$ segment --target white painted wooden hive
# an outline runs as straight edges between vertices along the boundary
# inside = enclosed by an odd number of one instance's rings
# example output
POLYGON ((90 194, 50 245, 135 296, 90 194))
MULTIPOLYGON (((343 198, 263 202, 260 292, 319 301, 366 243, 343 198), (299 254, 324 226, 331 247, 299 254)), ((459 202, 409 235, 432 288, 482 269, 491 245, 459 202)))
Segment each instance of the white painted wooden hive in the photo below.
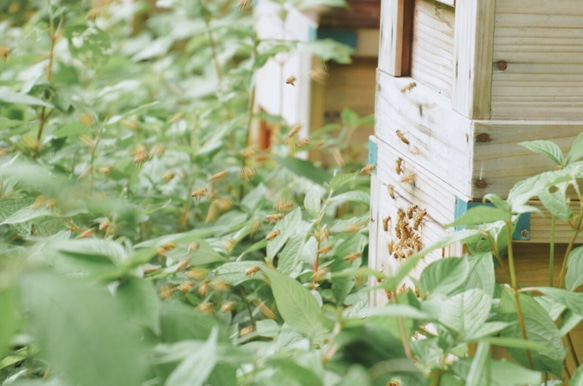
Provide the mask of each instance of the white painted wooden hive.
MULTIPOLYGON (((406 209, 415 205, 428 211, 419 235, 426 246, 448 232, 439 225, 451 222, 474 202, 479 202, 486 193, 496 193, 504 198, 515 182, 554 167, 550 162, 518 145, 521 141, 547 139, 555 141, 566 151, 583 128, 583 7, 580 0, 382 0, 381 35, 377 80, 375 133, 369 145, 370 161, 377 165, 376 175, 372 176, 370 265, 388 271, 399 263, 394 257, 395 230, 398 208, 406 209), (391 215, 389 230, 384 231, 383 220, 391 215), (402 175, 395 170, 398 158, 402 160, 402 175), (390 195, 388 186, 393 186, 395 200, 390 195), (393 256, 387 245, 393 242, 393 256)), ((547 243, 550 218, 533 215, 520 225, 515 237, 524 243, 547 243)), ((558 224, 557 242, 567 242, 571 235, 567 224, 558 224)), ((431 258, 459 254, 455 246, 447 250, 436 251, 431 258)), ((372 302, 383 304, 382 294, 372 302)))

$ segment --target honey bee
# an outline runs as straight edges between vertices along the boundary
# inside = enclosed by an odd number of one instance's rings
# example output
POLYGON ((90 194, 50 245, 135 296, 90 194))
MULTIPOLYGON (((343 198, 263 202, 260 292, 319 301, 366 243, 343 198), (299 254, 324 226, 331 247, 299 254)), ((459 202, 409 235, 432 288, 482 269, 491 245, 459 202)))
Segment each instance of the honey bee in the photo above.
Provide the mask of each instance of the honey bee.
POLYGON ((198 293, 202 296, 206 296, 207 292, 208 292, 209 280, 207 279, 202 282, 198 289, 198 293))
POLYGON ((181 261, 180 261, 175 270, 175 272, 179 272, 184 270, 185 269, 186 269, 190 262, 190 260, 189 259, 185 259, 181 261))
POLYGON ((209 302, 205 302, 200 304, 195 308, 198 310, 204 313, 211 315, 214 313, 212 311, 213 303, 209 302))
POLYGON ((395 197, 395 193, 394 186, 390 184, 388 186, 387 184, 388 192, 390 196, 394 201, 395 197))
POLYGON ((194 252, 200 248, 200 244, 197 242, 192 242, 188 245, 187 250, 187 252, 191 253, 194 252))
POLYGON ((329 269, 326 267, 314 272, 314 274, 312 276, 312 280, 316 282, 320 281, 321 280, 329 273, 329 269))
POLYGON ((295 86, 296 77, 292 75, 287 78, 285 82, 287 84, 291 84, 289 85, 295 86))
POLYGON ((170 297, 174 294, 174 289, 172 285, 168 284, 163 286, 159 289, 159 295, 161 299, 166 299, 170 297))
POLYGON ((401 89, 401 92, 404 93, 411 90, 417 86, 416 82, 411 82, 401 89))
POLYGON ((251 2, 251 0, 240 0, 238 6, 240 11, 244 11, 251 2))
POLYGON ((6 60, 9 56, 12 51, 12 49, 9 49, 5 47, 0 47, 0 57, 1 57, 6 60))
POLYGON ((417 204, 412 206, 410 206, 407 210, 407 217, 410 219, 412 219, 414 215, 418 208, 417 204))
POLYGON ((197 201, 203 196, 208 193, 208 189, 206 188, 199 188, 192 193, 192 197, 196 199, 197 201))
POLYGON ((248 276, 252 275, 259 271, 261 269, 257 266, 252 266, 245 271, 245 275, 248 276))
POLYGON ((274 209, 278 211, 288 211, 292 209, 294 207, 294 203, 280 198, 274 204, 274 209))
POLYGON ((272 240, 280 234, 280 230, 276 229, 274 229, 269 233, 267 234, 266 239, 267 241, 271 241, 272 240))
POLYGON ((101 174, 106 176, 110 174, 113 170, 114 169, 113 166, 103 166, 99 168, 99 171, 101 174))
POLYGON ((396 161, 396 163, 395 170, 397 174, 402 174, 403 172, 403 168, 402 163, 403 165, 403 159, 399 157, 396 161))
POLYGON ((96 229, 95 226, 84 231, 77 236, 78 239, 87 238, 91 236, 95 233, 96 229))
POLYGON ((288 133, 287 132, 287 137, 288 139, 291 138, 297 134, 301 129, 301 125, 300 124, 296 124, 291 128, 290 129, 288 133))
POLYGON ((357 252, 353 253, 352 253, 343 258, 344 261, 352 261, 360 257, 361 257, 361 253, 357 252))
POLYGON ((220 309, 222 313, 223 312, 228 312, 232 311, 235 308, 236 302, 232 301, 224 302, 220 309))
POLYGON ((250 334, 254 332, 255 330, 256 329, 252 326, 247 326, 243 328, 242 328, 240 332, 240 336, 242 337, 250 334))
POLYGON ((245 179, 249 181, 251 181, 251 179, 257 175, 257 171, 252 167, 242 167, 240 173, 241 171, 241 176, 245 179))
POLYGON ((134 163, 139 166, 140 166, 145 162, 150 159, 150 155, 147 146, 144 144, 139 144, 133 152, 134 159, 134 163))
POLYGON ((193 287, 195 283, 192 281, 188 281, 181 283, 177 288, 179 291, 184 292, 189 292, 192 287, 193 287))
POLYGON ((169 170, 170 171, 166 171, 163 175, 162 178, 164 181, 168 181, 172 180, 175 176, 175 174, 174 172, 169 170))
POLYGON ((387 243, 387 248, 389 255, 392 255, 394 250, 394 242, 395 241, 391 240, 387 243))
POLYGON ((265 305, 265 303, 257 299, 253 302, 257 305, 260 311, 263 315, 269 319, 275 320, 276 316, 270 308, 265 305))
POLYGON ((420 211, 415 215, 414 220, 414 222, 413 229, 416 230, 421 226, 425 216, 426 216, 427 213, 426 210, 422 210, 424 211, 420 211))
POLYGON ((385 232, 388 232, 389 228, 389 223, 391 220, 391 218, 392 217, 388 216, 387 217, 383 219, 383 228, 385 232))
POLYGON ((361 175, 370 175, 376 168, 376 166, 374 165, 367 165, 361 169, 360 172, 361 175))
POLYGON ((98 227, 99 232, 100 231, 104 231, 108 229, 110 225, 110 220, 108 219, 104 219, 106 220, 101 221, 98 227))
POLYGON ((214 174, 210 177, 208 179, 209 182, 218 181, 224 178, 228 175, 228 171, 226 170, 224 170, 214 174))
POLYGON ((298 148, 302 148, 307 145, 311 142, 311 138, 309 137, 304 137, 306 138, 301 138, 296 141, 296 145, 298 148))
POLYGON ((411 183, 413 182, 415 177, 415 173, 410 173, 402 177, 401 182, 407 183, 411 183))
POLYGON ((396 130, 396 134, 401 141, 406 144, 409 145, 410 143, 409 141, 405 136, 400 130, 396 130))
POLYGON ((266 220, 271 223, 275 223, 280 221, 281 220, 285 217, 285 215, 281 213, 276 213, 274 214, 270 214, 266 216, 266 220))
POLYGON ((319 249, 317 252, 319 255, 324 254, 332 250, 333 248, 332 244, 331 246, 330 244, 319 249))

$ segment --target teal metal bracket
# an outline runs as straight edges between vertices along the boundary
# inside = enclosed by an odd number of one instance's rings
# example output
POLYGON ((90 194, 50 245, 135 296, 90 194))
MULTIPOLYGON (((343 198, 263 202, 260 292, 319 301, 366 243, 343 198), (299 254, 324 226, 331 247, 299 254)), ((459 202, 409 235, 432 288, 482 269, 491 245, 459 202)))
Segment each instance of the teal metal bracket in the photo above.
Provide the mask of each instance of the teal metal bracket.
MULTIPOLYGON (((525 213, 520 216, 516 226, 516 228, 512 236, 512 240, 530 240, 530 213, 525 213)), ((471 208, 479 205, 483 205, 494 206, 494 205, 490 203, 474 202, 469 202, 456 198, 454 216, 456 220, 460 217, 471 208)), ((456 227, 456 230, 462 229, 464 227, 456 227)))
MULTIPOLYGON (((367 163, 369 165, 379 166, 377 165, 378 151, 378 147, 377 143, 372 140, 372 138, 369 138, 368 146, 368 150, 367 163)), ((371 173, 375 174, 377 173, 376 169, 371 173)))
POLYGON ((354 49, 356 48, 358 38, 356 33, 354 30, 342 28, 318 28, 317 33, 317 39, 331 39, 337 42, 345 44, 354 49))

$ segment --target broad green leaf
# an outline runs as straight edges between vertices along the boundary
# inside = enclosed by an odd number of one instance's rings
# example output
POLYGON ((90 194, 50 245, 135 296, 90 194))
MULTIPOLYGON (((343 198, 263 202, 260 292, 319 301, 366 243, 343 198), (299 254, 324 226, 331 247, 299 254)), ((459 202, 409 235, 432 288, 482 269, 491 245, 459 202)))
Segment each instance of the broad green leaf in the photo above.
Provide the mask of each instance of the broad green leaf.
POLYGON ((433 318, 429 314, 419 310, 418 309, 408 305, 398 305, 388 304, 383 307, 367 308, 362 310, 355 314, 355 317, 365 319, 363 318, 378 317, 402 317, 414 319, 425 320, 432 320, 433 318))
POLYGON ((570 383, 571 386, 583 386, 583 366, 579 366, 575 372, 572 375, 570 383))
POLYGON ((365 192, 356 190, 352 190, 338 195, 333 197, 329 200, 330 204, 335 206, 343 204, 347 202, 357 202, 362 203, 368 205, 370 204, 370 195, 365 192))
POLYGON ((262 183, 261 183, 250 192, 245 195, 240 204, 250 211, 255 211, 260 204, 264 199, 267 192, 267 187, 262 183))
POLYGON ((353 52, 353 49, 346 45, 335 41, 331 39, 322 39, 305 43, 299 46, 299 50, 302 54, 313 55, 321 58, 325 61, 333 60, 342 64, 347 64, 351 62, 351 56, 353 52))
POLYGON ((521 349, 539 351, 544 352, 548 352, 552 350, 543 344, 529 340, 525 340, 520 338, 516 338, 500 337, 496 336, 494 337, 484 337, 480 340, 486 341, 494 345, 509 348, 521 349))
POLYGON ((559 303, 564 305, 576 314, 583 315, 583 293, 572 292, 565 290, 557 288, 549 287, 535 287, 538 291, 544 294, 559 303))
POLYGON ((300 261, 300 256, 303 248, 305 244, 305 235, 299 234, 291 237, 279 255, 278 265, 278 269, 282 274, 290 275, 294 270, 300 261))
POLYGON ((336 190, 347 183, 353 180, 358 174, 358 172, 354 172, 356 173, 340 174, 333 176, 328 184, 329 184, 331 190, 336 190))
POLYGON ((15 292, 12 287, 0 288, 0 358, 2 358, 6 352, 11 339, 17 328, 17 301, 15 292))
POLYGON ((565 305, 548 296, 537 296, 533 298, 542 306, 553 321, 556 321, 567 308, 565 305))
POLYGON ((83 134, 87 132, 87 126, 84 125, 80 123, 73 123, 65 125, 64 125, 58 128, 55 132, 55 136, 60 137, 64 137, 77 136, 81 134, 83 134))
POLYGON ((130 278, 119 286, 116 291, 116 296, 119 300, 128 316, 135 322, 142 326, 148 328, 156 334, 160 334, 160 308, 159 299, 151 283, 141 279, 134 278, 130 278))
POLYGON ((487 383, 491 383, 488 381, 489 375, 489 370, 487 364, 490 358, 490 345, 486 342, 479 342, 476 353, 474 357, 466 379, 466 386, 478 386, 482 380, 486 379, 487 383))
POLYGON ((349 127, 354 128, 358 127, 360 123, 360 118, 358 114, 354 110, 347 108, 343 108, 341 112, 341 120, 344 125, 349 127))
POLYGON ((159 247, 171 243, 188 243, 211 237, 212 236, 217 236, 232 233, 242 228, 246 225, 247 221, 237 221, 227 226, 220 226, 200 228, 187 232, 166 235, 141 242, 135 245, 136 248, 149 247, 159 247))
POLYGON ((323 6, 332 7, 346 7, 347 5, 346 0, 300 0, 296 5, 298 9, 310 8, 315 7, 323 6))
POLYGON ((476 341, 481 339, 498 333, 502 330, 510 325, 512 323, 500 322, 487 322, 478 327, 478 328, 468 332, 465 337, 465 341, 476 341))
MULTIPOLYGON (((489 359, 484 369, 486 372, 480 381, 476 385, 483 386, 522 386, 527 384, 532 385, 536 385, 541 383, 542 374, 540 373, 504 360, 499 360, 489 359)), ((463 358, 458 360, 451 365, 453 372, 464 379, 468 378, 473 362, 473 358, 463 358)))
POLYGON ((322 325, 322 312, 316 300, 307 289, 295 280, 272 269, 265 267, 261 267, 263 273, 268 277, 278 309, 285 322, 292 327, 306 334, 311 334, 316 332, 322 325))
POLYGON ((14 104, 20 104, 36 106, 41 106, 50 108, 54 108, 52 105, 40 99, 27 94, 16 93, 4 90, 0 91, 0 102, 4 102, 14 104))
POLYGON ((447 246, 456 242, 460 242, 481 234, 481 231, 477 230, 460 230, 462 231, 453 232, 443 237, 435 243, 416 254, 407 258, 404 263, 400 265, 399 269, 396 274, 389 278, 383 283, 382 288, 388 289, 392 291, 395 291, 397 287, 401 282, 415 267, 422 258, 429 253, 434 250, 446 247, 447 246))
POLYGON ((41 350, 41 355, 51 367, 75 384, 92 385, 114 384, 141 385, 145 372, 148 352, 140 336, 137 326, 127 323, 122 309, 107 290, 93 286, 87 283, 43 271, 23 273, 20 280, 20 288, 23 307, 26 311, 32 331, 41 350))
POLYGON ((330 175, 325 169, 319 168, 310 161, 287 157, 282 157, 274 156, 274 159, 282 166, 299 176, 306 178, 315 183, 322 185, 330 179, 330 175))
POLYGON ((267 246, 267 258, 271 261, 288 240, 289 238, 297 232, 299 224, 301 220, 301 208, 297 208, 286 215, 273 229, 275 231, 279 231, 279 235, 268 241, 267 246))
POLYGON ((363 386, 371 386, 371 385, 367 370, 363 366, 356 364, 352 364, 348 369, 346 373, 342 377, 338 386, 352 386, 356 385, 363 386))
POLYGON ((539 198, 546 209, 553 215, 562 220, 567 221, 573 216, 573 212, 566 197, 566 191, 570 183, 562 183, 555 186, 544 189, 541 189, 539 193, 539 198), (551 188, 557 189, 556 191, 550 192, 551 188))
POLYGON ((461 258, 447 258, 434 261, 423 270, 419 281, 422 289, 426 292, 433 295, 438 294, 447 295, 454 291, 467 281, 470 270, 470 265, 467 258, 463 257, 461 258))
POLYGON ((583 246, 575 248, 571 251, 568 257, 567 268, 567 272, 565 277, 565 281, 566 287, 569 291, 573 291, 583 284, 583 246))
POLYGON ((580 315, 568 310, 563 316, 559 325, 560 336, 564 336, 568 333, 574 328, 579 325, 580 322, 583 321, 583 315, 580 315))
POLYGON ((333 222, 330 228, 331 232, 353 232, 358 229, 367 225, 370 221, 369 215, 361 217, 354 217, 344 220, 337 220, 333 222))
MULTIPOLYGON (((559 330, 547 313, 532 297, 523 294, 519 294, 520 304, 526 328, 528 340, 539 344, 547 348, 549 351, 530 351, 531 357, 534 365, 534 369, 541 371, 550 371, 560 377, 562 370, 562 362, 564 358, 564 353, 559 330)), ((509 289, 505 289, 502 294, 498 310, 498 316, 499 320, 508 322, 517 320, 517 315, 515 299, 513 292, 509 289)), ((524 339, 518 322, 503 330, 500 334, 502 338, 509 338, 524 339)), ((525 349, 507 348, 511 355, 517 362, 526 367, 529 366, 525 349)))
POLYGON ((461 289, 465 291, 474 288, 480 289, 490 296, 493 296, 495 287, 495 282, 496 278, 495 275, 493 258, 491 253, 485 253, 481 254, 478 254, 465 257, 469 264, 469 271, 466 282, 457 290, 461 289))
POLYGON ((312 188, 306 195, 304 201, 304 206, 308 213, 314 218, 318 218, 321 206, 321 198, 320 189, 312 188))
POLYGON ((463 336, 474 331, 479 329, 486 321, 490 312, 492 298, 479 289, 471 289, 450 297, 445 300, 441 309, 438 315, 439 322, 463 336))
POLYGON ((555 164, 560 165, 564 163, 564 157, 562 152, 558 145, 551 141, 541 140, 536 140, 532 141, 529 141, 518 143, 522 146, 532 151, 542 155, 546 157, 555 163, 555 164))
POLYGON ((566 164, 570 164, 577 161, 583 157, 583 133, 580 133, 576 138, 572 144, 571 148, 566 158, 566 164))
POLYGON ((205 382, 217 363, 217 349, 218 329, 214 326, 206 343, 200 350, 194 351, 183 360, 179 365, 170 375, 164 385, 171 386, 202 386, 205 382))
MULTIPOLYGON (((186 340, 201 340, 206 339, 217 324, 216 320, 206 314, 196 311, 191 307, 184 304, 173 301, 165 301, 161 303, 160 313, 161 319, 161 341, 167 343, 174 343, 186 340)), ((218 342, 226 343, 230 341, 228 336, 224 331, 219 330, 218 342)))
POLYGON ((488 201, 492 203, 495 207, 502 210, 507 211, 509 210, 509 207, 505 200, 496 194, 490 193, 491 194, 487 194, 483 197, 484 202, 488 201))
POLYGON ((235 262, 225 263, 216 268, 213 272, 213 276, 220 280, 225 281, 231 285, 234 286, 238 285, 244 282, 256 277, 253 275, 246 275, 247 270, 253 267, 259 266, 263 265, 263 262, 255 261, 239 261, 235 262))
POLYGON ((282 372, 286 376, 296 381, 300 385, 311 385, 316 386, 323 385, 322 381, 319 376, 310 369, 300 365, 296 361, 291 358, 275 358, 267 360, 267 365, 276 371, 282 372))
POLYGON ((527 204, 530 199, 538 195, 541 189, 546 189, 564 182, 570 182, 573 178, 572 171, 564 169, 560 170, 552 171, 542 173, 518 182, 512 187, 508 195, 507 201, 511 206, 512 208, 527 204))
POLYGON ((460 217, 453 222, 449 224, 444 225, 444 227, 456 227, 470 225, 477 225, 499 221, 504 221, 511 218, 511 212, 487 205, 480 205, 471 208, 460 217))
POLYGON ((42 217, 48 217, 58 216, 57 212, 43 206, 38 208, 34 208, 30 206, 21 209, 11 215, 3 221, 0 225, 10 225, 19 224, 33 220, 42 217))
POLYGON ((89 67, 98 68, 104 65, 108 60, 110 55, 111 45, 108 34, 94 25, 89 26, 85 25, 77 25, 65 28, 64 33, 68 41, 68 48, 72 55, 89 67))

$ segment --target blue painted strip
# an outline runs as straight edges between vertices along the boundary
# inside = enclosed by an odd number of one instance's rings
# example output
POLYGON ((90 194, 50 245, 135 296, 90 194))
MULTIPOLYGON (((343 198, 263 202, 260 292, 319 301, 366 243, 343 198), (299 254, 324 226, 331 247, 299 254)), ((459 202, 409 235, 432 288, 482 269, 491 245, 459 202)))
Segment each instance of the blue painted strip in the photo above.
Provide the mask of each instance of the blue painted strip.
MULTIPOLYGON (((520 216, 517 223, 516 228, 512 236, 513 240, 530 240, 530 213, 525 213, 520 216)), ((459 218, 471 208, 480 205, 495 206, 491 203, 473 202, 467 202, 460 199, 456 198, 454 213, 455 220, 459 218)), ((461 229, 464 227, 456 227, 456 231, 461 229)))
POLYGON ((334 28, 319 28, 317 31, 317 39, 326 39, 328 38, 333 40, 347 45, 354 49, 356 48, 357 44, 357 36, 356 32, 350 29, 334 28))
MULTIPOLYGON (((368 147, 368 151, 367 164, 372 165, 379 166, 377 165, 378 153, 378 147, 377 143, 372 140, 372 138, 369 138, 368 147)), ((377 174, 376 168, 373 172, 373 174, 377 174)))

